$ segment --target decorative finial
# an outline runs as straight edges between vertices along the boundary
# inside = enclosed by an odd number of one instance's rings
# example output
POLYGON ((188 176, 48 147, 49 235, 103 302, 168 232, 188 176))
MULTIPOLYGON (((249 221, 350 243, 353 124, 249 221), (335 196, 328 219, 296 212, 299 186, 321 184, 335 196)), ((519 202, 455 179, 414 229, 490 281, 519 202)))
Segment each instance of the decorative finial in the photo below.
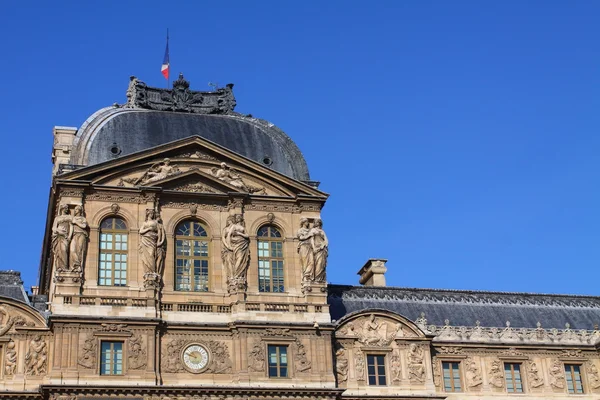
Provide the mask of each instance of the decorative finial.
POLYGON ((541 323, 538 321, 536 325, 538 329, 541 328, 541 323))
POLYGON ((185 78, 184 79, 183 73, 179 73, 179 76, 177 80, 173 82, 173 88, 178 89, 185 89, 189 88, 190 84, 185 78))
POLYGON ((507 328, 510 327, 510 321, 506 321, 506 324, 507 328))
POLYGON ((570 328, 570 323, 567 322, 565 325, 565 328, 568 329, 570 328))

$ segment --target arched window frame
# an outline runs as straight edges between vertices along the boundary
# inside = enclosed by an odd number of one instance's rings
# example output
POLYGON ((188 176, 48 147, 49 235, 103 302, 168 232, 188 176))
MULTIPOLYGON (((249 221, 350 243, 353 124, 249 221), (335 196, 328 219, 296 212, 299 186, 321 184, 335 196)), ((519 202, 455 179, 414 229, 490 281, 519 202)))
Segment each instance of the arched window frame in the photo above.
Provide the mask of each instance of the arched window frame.
POLYGON ((258 286, 259 292, 268 292, 281 293, 285 292, 285 281, 284 238, 281 229, 273 225, 269 224, 260 227, 257 232, 258 278, 258 286))
POLYGON ((175 238, 174 243, 175 247, 174 280, 174 291, 193 292, 208 292, 210 289, 210 276, 211 272, 210 263, 210 241, 206 225, 195 219, 185 219, 177 224, 175 228, 175 238), (186 227, 187 223, 192 225, 186 227))
POLYGON ((112 286, 120 287, 127 286, 128 279, 129 245, 129 230, 126 222, 123 218, 115 216, 110 216, 102 220, 99 227, 99 238, 98 247, 99 253, 98 276, 98 286, 112 286))

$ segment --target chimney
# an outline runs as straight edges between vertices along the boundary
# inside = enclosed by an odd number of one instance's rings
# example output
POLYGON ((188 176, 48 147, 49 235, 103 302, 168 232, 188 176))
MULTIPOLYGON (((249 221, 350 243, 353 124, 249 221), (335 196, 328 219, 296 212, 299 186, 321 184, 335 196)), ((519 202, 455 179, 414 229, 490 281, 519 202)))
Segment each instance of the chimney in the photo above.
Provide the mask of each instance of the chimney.
POLYGON ((52 154, 52 163, 54 164, 53 175, 56 175, 61 164, 68 164, 70 160, 72 146, 77 132, 77 128, 71 127, 55 126, 53 130, 54 140, 54 144, 52 154))
POLYGON ((385 276, 384 275, 387 270, 385 264, 387 261, 387 259, 369 259, 363 267, 359 270, 358 275, 360 275, 359 283, 365 286, 386 286, 385 276))

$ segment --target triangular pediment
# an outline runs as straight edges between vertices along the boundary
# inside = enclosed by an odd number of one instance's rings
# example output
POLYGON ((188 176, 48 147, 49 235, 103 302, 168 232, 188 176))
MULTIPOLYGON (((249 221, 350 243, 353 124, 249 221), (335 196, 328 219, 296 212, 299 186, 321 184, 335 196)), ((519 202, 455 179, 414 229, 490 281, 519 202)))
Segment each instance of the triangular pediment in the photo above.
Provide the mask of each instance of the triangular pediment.
POLYGON ((87 181, 96 186, 134 188, 155 187, 164 190, 196 193, 219 194, 231 192, 247 193, 251 195, 286 197, 305 197, 323 200, 328 196, 314 187, 286 176, 203 138, 195 136, 166 144, 64 174, 56 178, 61 181, 87 181))

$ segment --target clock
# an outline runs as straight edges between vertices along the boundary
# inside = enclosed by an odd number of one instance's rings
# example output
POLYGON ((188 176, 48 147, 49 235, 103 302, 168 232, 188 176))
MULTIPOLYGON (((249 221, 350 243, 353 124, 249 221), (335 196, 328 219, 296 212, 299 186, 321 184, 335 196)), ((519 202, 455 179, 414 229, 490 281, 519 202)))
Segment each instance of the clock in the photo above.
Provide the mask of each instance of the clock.
POLYGON ((183 349, 181 357, 184 367, 190 372, 195 373, 199 373, 203 371, 208 365, 209 359, 209 352, 203 345, 197 344, 191 344, 183 349))

